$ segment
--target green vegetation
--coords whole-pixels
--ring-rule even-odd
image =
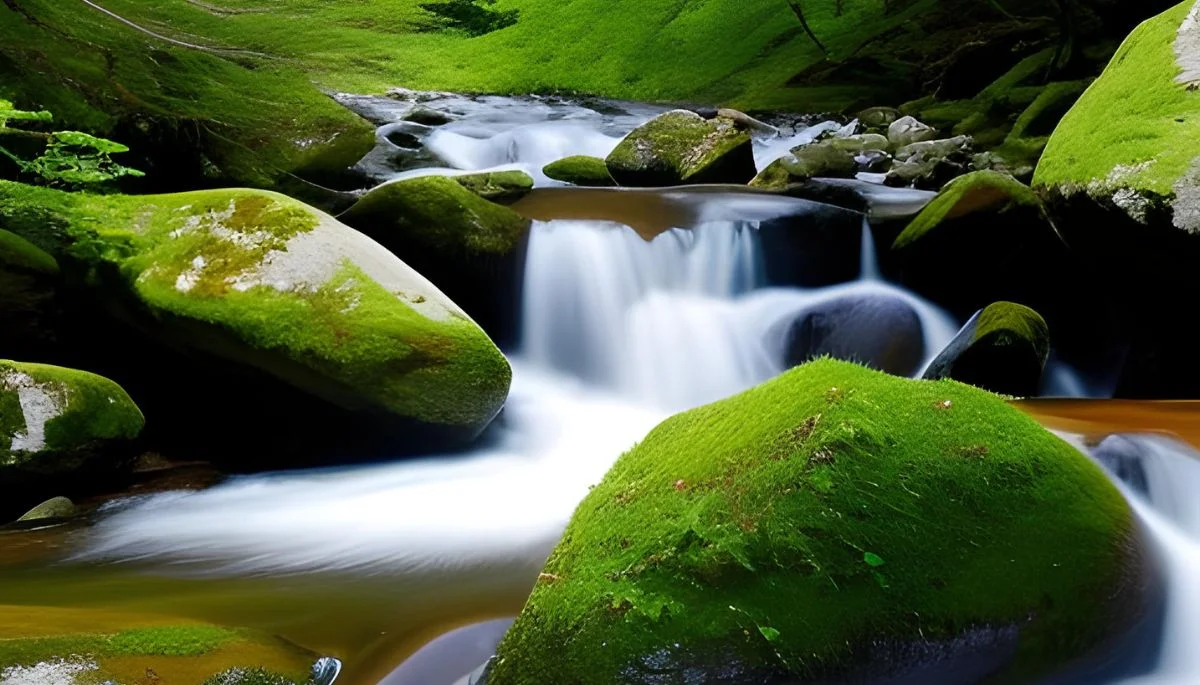
[[[402,257],[418,248],[451,255],[472,254],[509,254],[529,228],[530,221],[512,210],[489,201],[468,189],[478,185],[468,180],[465,184],[455,177],[427,176],[385,184],[368,193],[339,218],[348,224],[366,233]]]
[[[47,365],[0,360],[0,474],[8,468],[24,469],[49,474],[71,475],[74,469],[90,465],[96,450],[109,442],[132,440],[138,436],[144,425],[144,419],[139,409],[121,387],[106,378],[82,371]],[[31,410],[33,417],[29,421],[19,391],[19,387],[46,399]]]
[[[296,682],[283,675],[260,668],[233,668],[216,675],[205,681],[204,685],[296,685]]]
[[[609,172],[604,160],[599,158],[581,155],[568,157],[551,163],[544,167],[543,172],[548,178],[579,186],[606,187],[616,185]]]
[[[12,161],[20,171],[49,184],[69,187],[101,184],[127,176],[144,176],[141,171],[122,166],[111,159],[111,155],[129,151],[127,147],[118,143],[77,131],[61,131],[45,134],[10,128],[7,122],[49,122],[52,114],[44,111],[32,112],[17,110],[6,100],[0,99],[0,135],[26,136],[39,140],[45,148],[36,159],[26,160],[0,145],[0,154]]]
[[[126,630],[110,635],[91,634],[0,640],[0,665],[31,665],[57,657],[72,656],[99,657],[126,656],[165,656],[184,657],[204,655],[240,638],[237,632],[215,626],[200,625],[164,626]]]
[[[504,204],[510,204],[520,199],[533,189],[534,181],[529,175],[520,170],[503,171],[452,176],[453,180],[472,192],[487,200]]]
[[[893,249],[900,249],[909,247],[939,228],[965,216],[986,213],[994,215],[1004,215],[1016,208],[1029,208],[1041,213],[1041,203],[1031,189],[1008,175],[986,170],[970,173],[952,180],[939,193],[909,224],[894,242]]]
[[[996,682],[1028,682],[1124,629],[1140,601],[1118,589],[1142,572],[1133,519],[1127,504],[1095,464],[994,395],[958,383],[903,380],[844,362],[822,360],[801,366],[743,394],[669,418],[617,463],[581,504],[520,617],[502,642],[489,684],[614,683],[641,668],[741,668],[748,674],[819,679],[862,664],[859,648],[947,640],[973,628],[1015,626],[1021,634],[1014,660]]]
[[[11,232],[0,229],[0,268],[26,270],[51,275],[59,273],[59,266],[53,257],[23,238]]]
[[[1172,194],[1175,184],[1193,165],[1200,143],[1200,93],[1175,79],[1182,73],[1174,51],[1176,32],[1194,4],[1189,0],[1142,24],[1126,40],[1099,79],[1092,84],[1055,130],[1035,173],[1035,186],[1099,186],[1096,190],[1123,187],[1165,196]]]

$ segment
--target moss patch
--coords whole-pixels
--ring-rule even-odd
[[[825,359],[808,364],[737,396],[669,418],[619,461],[581,504],[521,615],[502,643],[489,681],[501,685],[555,682],[622,682],[622,674],[665,654],[701,662],[709,658],[786,678],[817,678],[854,665],[859,647],[944,640],[977,626],[1018,626],[1020,645],[1005,675],[1021,683],[1096,646],[1122,619],[1122,583],[1132,574],[1134,522],[1127,504],[1097,466],[996,396],[953,382],[912,381]]]
[[[521,171],[512,170],[495,172],[454,176],[453,179],[465,188],[485,199],[502,204],[510,204],[517,201],[533,189],[534,183],[532,177]]]
[[[894,242],[893,249],[902,249],[915,243],[947,222],[972,214],[983,212],[1004,214],[1016,207],[1034,208],[1040,211],[1041,203],[1031,189],[1008,175],[993,171],[986,170],[970,173],[952,180],[939,193],[909,224]]]
[[[607,187],[616,185],[609,172],[604,160],[599,158],[581,155],[566,158],[550,163],[544,167],[543,172],[548,178],[580,186]]]
[[[0,268],[4,268],[25,270],[48,275],[56,275],[59,271],[59,266],[54,258],[28,241],[13,233],[5,230],[0,230]]]
[[[676,110],[661,115],[631,132],[613,151],[606,160],[608,171],[621,186],[665,186],[689,183],[747,183],[754,177],[756,172],[750,135],[733,120],[721,117],[709,121],[690,111]]]
[[[1186,84],[1175,82],[1181,71],[1174,50],[1177,30],[1195,2],[1189,0],[1142,24],[1127,38],[1099,79],[1093,83],[1057,127],[1036,170],[1034,186],[1069,185],[1084,187],[1094,183],[1170,196],[1176,183],[1194,163],[1200,144],[1200,92],[1189,90]]]

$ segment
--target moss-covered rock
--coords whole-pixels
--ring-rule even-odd
[[[432,431],[452,440],[472,437],[487,424],[505,402],[510,378],[508,362],[483,331],[435,286],[379,244],[324,213],[277,193],[240,189],[151,196],[93,196],[0,183],[0,222],[60,258],[69,258],[85,284],[85,293],[156,343],[221,363],[237,373],[254,371],[254,384],[269,379],[360,420],[377,428]],[[469,199],[495,207],[455,182],[443,179]]]
[[[1048,207],[1071,244],[1082,253],[1114,265],[1137,281],[1148,278],[1194,287],[1190,269],[1200,255],[1200,108],[1200,77],[1195,66],[1200,57],[1200,28],[1195,20],[1197,4],[1189,0],[1142,24],[1128,37],[1101,76],[1090,86],[1053,132],[1035,173],[1034,188],[1047,197]]]
[[[131,456],[118,449],[137,438],[144,426],[144,416],[126,392],[113,381],[87,372],[46,365],[0,360],[0,484],[9,489],[20,484],[58,479],[77,480],[94,475],[107,475],[126,466]]]
[[[0,356],[22,357],[32,355],[53,341],[52,329],[56,313],[55,298],[60,272],[58,263],[52,256],[14,233],[0,229]]]
[[[428,176],[386,184],[370,191],[340,217],[347,224],[368,234],[403,257],[414,249],[429,250],[445,253],[507,254],[514,250],[529,228],[531,222],[512,210],[487,200],[472,191],[456,177]]]
[[[888,141],[884,136],[876,134],[864,134],[842,138],[834,137],[796,147],[789,153],[771,163],[750,182],[750,186],[771,189],[783,189],[792,184],[801,183],[813,178],[852,178],[860,168],[859,157],[865,153],[887,151]]]
[[[922,189],[937,190],[951,180],[967,171],[971,163],[971,153],[975,144],[970,136],[958,136],[950,139],[927,140],[911,143],[896,150],[895,157],[896,163],[888,172],[884,182],[890,186],[903,187],[916,187]]]
[[[65,497],[55,497],[36,506],[17,519],[20,522],[30,522],[51,519],[60,519],[72,517],[76,512],[76,508],[73,502]]]
[[[565,158],[551,163],[544,167],[543,172],[548,178],[579,186],[605,187],[617,185],[610,175],[604,159],[580,155]]]
[[[956,178],[945,186],[939,193],[908,225],[892,244],[895,249],[904,249],[927,237],[932,232],[943,228],[953,230],[955,220],[971,215],[987,213],[1001,215],[1023,209],[1031,210],[1035,215],[1042,212],[1041,203],[1031,189],[1007,175],[993,171],[978,171]]]
[[[522,198],[533,189],[534,181],[529,175],[520,170],[503,171],[461,175],[452,177],[458,184],[487,200],[502,204],[510,204]]]
[[[675,110],[661,115],[631,132],[606,159],[606,165],[613,179],[622,186],[639,187],[655,187],[685,184],[718,183],[748,183],[756,173],[750,134],[733,120],[722,117],[706,119],[691,111]]]
[[[922,682],[1028,683],[1109,645],[1147,606],[1145,551],[1128,504],[1094,463],[994,395],[958,383],[903,380],[843,362],[816,361],[734,397],[669,418],[622,458],[580,505],[519,618],[502,642],[487,679],[488,684],[673,682],[802,683]],[[949,661],[970,667],[951,676],[943,671]]]
[[[6,682],[69,683],[132,683],[161,682],[179,685],[299,685],[307,682],[316,655],[280,638],[258,632],[205,624],[171,622],[168,618],[115,612],[0,605],[0,679]]]
[[[938,355],[925,372],[925,379],[950,378],[1002,394],[1021,397],[1035,396],[1039,391],[1042,374],[1050,352],[1049,330],[1044,319],[1033,309],[1010,302],[997,302],[976,313],[950,343]]]

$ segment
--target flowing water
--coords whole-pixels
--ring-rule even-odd
[[[767,281],[761,223],[787,215],[799,230],[814,229],[822,214],[812,202],[709,188],[650,192],[562,190],[539,172],[544,163],[572,154],[605,155],[624,133],[659,110],[617,102],[595,107],[539,98],[474,98],[436,94],[423,104],[450,113],[456,120],[438,127],[399,122],[412,104],[389,99],[344,97],[343,101],[382,123],[379,148],[363,167],[384,181],[415,175],[510,167],[529,170],[544,193],[532,199],[544,214],[531,230],[525,264],[521,347],[510,352],[515,378],[507,407],[475,452],[379,465],[238,477],[206,491],[169,493],[115,501],[83,529],[29,532],[0,547],[0,604],[142,610],[265,629],[345,662],[340,684],[447,685],[463,677],[487,657],[530,589],[577,503],[623,451],[669,414],[736,393],[785,370],[788,324],[812,309],[839,298],[888,296],[912,309],[919,319],[926,363],[957,333],[959,323],[930,303],[887,282],[880,272],[869,223],[863,221],[859,281],[805,290]],[[1196,644],[1200,591],[1195,582],[1200,516],[1187,487],[1200,484],[1200,465],[1184,447],[1155,438],[1133,438],[1143,478],[1130,494],[1164,554],[1172,592],[1160,667],[1139,683],[1200,683],[1200,669],[1187,645]],[[918,210],[930,195],[863,185],[873,216],[901,216]],[[839,124],[825,124],[755,141],[760,166],[821,131],[847,132]],[[396,171],[397,130],[420,146],[424,166]],[[1068,368],[1054,367],[1050,383],[1070,395],[1088,391]],[[645,204],[621,222],[621,207]]]

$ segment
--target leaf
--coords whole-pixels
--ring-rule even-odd
[[[109,154],[127,152],[128,147],[117,142],[75,131],[62,131],[52,134],[52,141],[68,146],[73,146],[90,148],[100,153]]]
[[[865,563],[867,563],[870,567],[875,568],[881,567],[885,564],[884,560],[879,556],[871,552],[865,552],[863,558]]]
[[[770,642],[777,642],[780,638],[780,632],[775,628],[767,626],[758,626],[758,629],[764,638]]]

